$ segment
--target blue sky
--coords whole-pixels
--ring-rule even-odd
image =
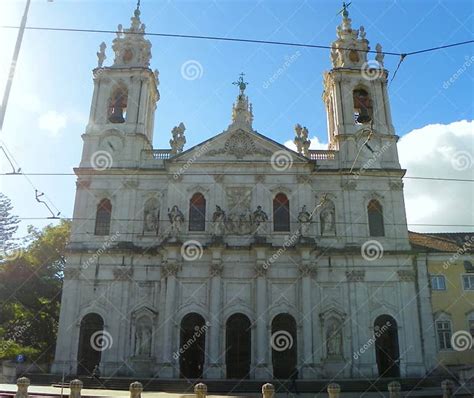
[[[231,109],[237,90],[232,84],[243,70],[249,83],[247,92],[254,106],[254,127],[261,133],[283,143],[293,138],[293,126],[297,123],[305,125],[320,142],[327,143],[326,117],[321,98],[323,72],[330,68],[329,50],[280,46],[150,37],[153,46],[152,68],[159,68],[161,98],[156,112],[154,147],[168,147],[171,128],[183,121],[186,126],[187,148],[219,133],[229,125]],[[107,65],[112,61],[111,34],[26,31],[4,126],[1,138],[25,172],[69,172],[79,163],[82,146],[81,136],[87,121],[93,87],[91,71],[97,64],[96,52],[101,41],[107,42]],[[244,38],[328,45],[335,39],[341,5],[340,1],[150,1],[142,0],[142,19],[148,32],[174,33]],[[395,128],[399,136],[403,136],[416,129],[435,124],[449,125],[460,120],[473,120],[474,65],[470,66],[448,88],[442,87],[474,53],[471,45],[407,57],[389,88]],[[443,1],[376,1],[354,0],[349,11],[355,28],[364,25],[372,49],[379,41],[385,51],[405,52],[472,39],[474,21],[472,1],[451,0]],[[85,28],[114,30],[119,22],[128,27],[136,2],[127,0],[99,1],[33,0],[27,25],[35,26]],[[44,191],[64,216],[72,216],[75,182],[74,176],[31,177],[1,176],[0,190],[12,198],[17,215],[27,218],[48,216],[47,210],[35,201],[31,183]],[[16,37],[16,30],[1,29],[0,86],[2,90]],[[19,25],[25,1],[3,0],[0,4],[0,25]],[[181,66],[191,59],[202,65],[202,76],[194,80],[183,79]],[[282,67],[288,57],[295,59],[290,66],[269,85],[268,80]],[[385,66],[392,74],[398,62],[398,57],[386,56]],[[443,176],[443,168],[426,168],[428,176]],[[47,221],[24,220],[22,230],[29,223],[41,226]],[[1,171],[10,171],[2,158]]]

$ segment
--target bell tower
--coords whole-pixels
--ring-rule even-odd
[[[344,168],[362,167],[371,158],[370,168],[399,168],[398,156],[396,146],[397,137],[394,132],[387,89],[388,72],[384,67],[384,55],[380,44],[376,45],[375,60],[368,60],[369,45],[364,27],[353,30],[349,16],[348,7],[344,2],[342,13],[342,22],[337,28],[337,39],[332,43],[331,56],[332,69],[324,74],[324,83],[323,100],[326,106],[329,144],[330,149],[339,151],[340,159]]]
[[[140,19],[140,6],[139,2],[131,20],[130,28],[123,29],[122,24],[118,25],[116,36],[112,44],[114,59],[112,65],[104,66],[106,44],[102,42],[97,53],[98,65],[93,71],[94,81],[94,89],[91,106],[89,121],[83,136],[84,146],[81,167],[93,167],[91,157],[98,151],[106,151],[110,153],[115,165],[119,164],[124,166],[138,160],[142,149],[152,149],[155,109],[160,96],[158,88],[159,82],[157,69],[153,72],[150,68],[151,52],[151,42],[145,38],[145,26]]]

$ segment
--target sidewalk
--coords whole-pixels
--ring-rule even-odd
[[[130,397],[129,391],[90,389],[84,389],[80,392],[83,398],[105,398]],[[29,394],[39,394],[38,398],[42,396],[47,397],[61,397],[61,388],[44,386],[30,386],[28,390]],[[195,394],[186,394],[159,392],[149,392],[145,391],[140,395],[147,398],[195,398]],[[442,393],[440,389],[436,388],[410,392],[402,392],[402,397],[442,397]],[[348,393],[341,392],[340,398],[383,398],[388,397],[388,392]],[[296,395],[283,393],[277,393],[274,398],[328,398],[328,393],[304,393]],[[3,393],[9,393],[14,395],[18,387],[14,384],[0,384],[0,395]],[[261,394],[223,395],[213,395],[211,392],[208,397],[216,398],[243,397],[261,398]],[[469,395],[465,388],[461,388],[455,396],[463,396],[470,397],[474,392],[472,389]],[[63,398],[69,398],[69,389],[64,387],[63,392]]]

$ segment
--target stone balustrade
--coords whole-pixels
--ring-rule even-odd
[[[22,377],[17,380],[17,390],[15,398],[29,398],[28,391],[30,385],[30,381],[27,377]],[[442,398],[450,398],[454,397],[454,382],[448,379],[441,382],[441,389],[443,394]],[[70,393],[69,398],[81,398],[81,391],[83,387],[82,381],[75,379],[70,382]],[[389,398],[401,398],[401,384],[397,381],[391,381],[388,385]],[[141,398],[141,394],[143,391],[143,385],[137,381],[130,384],[130,398]],[[341,388],[339,384],[335,383],[331,383],[327,387],[328,398],[340,398],[341,392]],[[197,383],[194,387],[195,398],[206,398],[208,391],[207,385],[203,383]],[[273,384],[267,383],[262,385],[262,398],[275,398],[275,388]]]

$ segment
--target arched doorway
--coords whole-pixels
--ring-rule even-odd
[[[289,314],[279,314],[272,320],[271,331],[271,344],[272,354],[273,376],[278,379],[286,379],[297,378],[297,331],[295,319]]]
[[[251,358],[251,323],[246,315],[238,313],[229,317],[226,323],[226,375],[228,379],[236,378],[241,379],[249,377]]]
[[[104,327],[104,322],[102,317],[95,313],[85,315],[81,321],[78,354],[78,375],[91,375],[95,366],[100,364],[101,358],[101,349],[95,342],[100,341],[100,335]]]
[[[374,323],[375,346],[376,354],[376,359],[379,375],[381,377],[400,377],[399,358],[399,353],[398,330],[397,324],[394,318],[388,315],[382,315],[377,317]]]
[[[190,379],[201,378],[203,373],[205,354],[205,338],[207,328],[203,317],[195,312],[188,314],[182,319],[180,329],[180,371],[181,377]]]

